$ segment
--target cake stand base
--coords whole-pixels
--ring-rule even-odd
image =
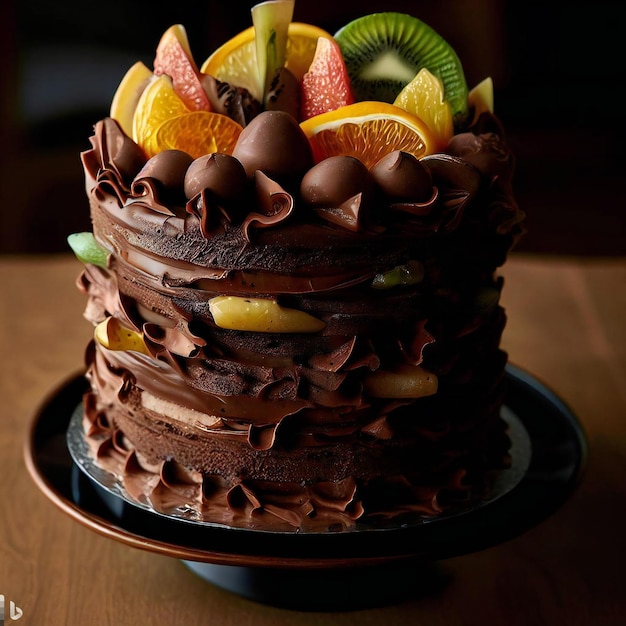
[[[358,610],[391,605],[421,596],[432,595],[444,588],[447,578],[438,564],[424,561],[386,564],[366,567],[352,568],[301,570],[295,571],[273,568],[254,568],[223,565],[184,560],[184,564],[202,579],[220,588],[250,600],[282,608],[303,611],[335,611]]]

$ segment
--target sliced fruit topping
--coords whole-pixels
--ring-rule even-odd
[[[461,63],[451,46],[435,31],[419,19],[401,13],[388,12],[368,15],[350,22],[334,35],[342,50],[356,99],[393,102],[404,86],[410,82],[420,69],[425,67],[441,81],[444,87],[445,98],[450,104],[456,124],[463,122],[468,114],[467,87]]]
[[[469,106],[474,110],[474,120],[481,114],[487,112],[494,113],[494,92],[493,81],[491,77],[487,77],[470,90],[468,97]]]
[[[378,370],[369,375],[365,382],[366,391],[373,397],[388,398],[418,398],[432,395],[437,392],[438,384],[437,376],[419,366],[407,365],[402,365],[393,370]]]
[[[411,260],[405,265],[399,265],[386,272],[375,275],[372,281],[372,287],[375,289],[390,289],[397,286],[408,286],[418,284],[424,279],[425,269],[422,263],[416,260]]]
[[[176,24],[169,28],[163,35],[157,47],[154,63],[154,75],[167,75],[172,79],[174,90],[185,104],[189,110],[210,110],[210,103],[200,81],[200,74],[191,52],[186,32],[182,25]]]
[[[140,98],[133,117],[132,139],[137,143],[152,157],[155,153],[147,150],[147,144],[157,128],[168,119],[190,112],[187,107],[174,91],[172,80],[168,75],[162,75],[152,81],[146,88]]]
[[[111,350],[122,351],[130,350],[142,353],[150,356],[150,352],[146,345],[142,334],[123,326],[117,318],[109,317],[95,327],[94,336],[95,340],[103,346]]]
[[[288,32],[286,67],[299,81],[309,68],[313,60],[319,38],[331,39],[331,35],[327,32],[320,28],[309,24],[295,22],[290,24]]]
[[[387,154],[398,149],[420,158],[435,151],[437,146],[437,141],[427,125],[418,117],[394,105],[380,102],[358,102],[339,109],[313,117],[301,123],[301,127],[309,139],[316,163],[328,157],[342,154],[358,158],[369,168]]]
[[[421,118],[428,126],[438,141],[439,148],[443,150],[454,133],[452,112],[449,104],[444,98],[443,87],[439,79],[424,67],[402,90],[393,103]]]
[[[205,111],[193,111],[167,120],[160,125],[150,137],[145,148],[148,155],[154,155],[165,150],[180,150],[185,152],[194,159],[204,155],[216,152],[231,154],[243,128],[238,123],[226,116],[217,113]]]
[[[132,129],[134,113],[141,95],[149,83],[153,75],[152,71],[142,62],[137,62],[126,72],[115,93],[110,108],[110,117],[116,120],[126,135],[132,138]]]
[[[250,27],[229,40],[209,56],[201,67],[201,73],[212,75],[217,79],[247,89],[258,100],[262,100],[263,95],[260,91],[256,58],[255,41],[255,27]],[[332,37],[329,33],[322,29],[312,25],[293,22],[288,26],[288,35],[285,66],[299,81],[312,62],[315,52],[318,37]]]
[[[255,34],[255,49],[260,93],[264,94],[261,101],[265,102],[270,86],[277,71],[285,65],[288,34],[288,28],[293,16],[295,0],[270,0],[253,6],[251,11]]]
[[[104,248],[95,238],[92,232],[82,232],[69,235],[67,239],[69,245],[76,256],[81,262],[95,265],[106,268],[109,251]]]
[[[303,311],[282,307],[274,300],[259,298],[248,298],[232,296],[218,296],[209,301],[210,311],[217,326],[227,329],[244,331],[282,333],[312,333],[324,329],[325,323]]]
[[[301,115],[302,120],[354,103],[354,100],[347,71],[340,48],[336,42],[332,39],[321,37],[318,41],[314,58],[308,71],[302,78],[302,92]]]

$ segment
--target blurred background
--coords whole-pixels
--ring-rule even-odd
[[[625,115],[623,97],[624,62],[621,3],[597,0],[593,2],[476,0],[370,1],[297,1],[294,20],[314,23],[332,33],[350,20],[366,13],[384,10],[404,11],[420,18],[445,37],[461,57],[470,88],[488,75],[494,78],[496,111],[505,125],[518,162],[515,183],[518,200],[527,213],[527,233],[517,250],[550,254],[626,255]],[[4,52],[0,57],[0,253],[67,253],[66,235],[90,228],[79,153],[88,148],[93,124],[108,113],[111,98],[125,71],[138,59],[150,66],[160,35],[174,22],[185,25],[196,62],[200,65],[213,49],[251,24],[250,11],[253,1],[216,2],[115,0],[97,4],[87,1],[2,0],[0,7],[0,33]]]

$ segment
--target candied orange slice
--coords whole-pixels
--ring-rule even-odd
[[[385,155],[399,149],[420,158],[437,150],[437,140],[425,122],[418,117],[392,104],[373,101],[364,101],[355,103],[308,119],[300,124],[302,129],[309,139],[316,163],[331,156],[346,155],[358,158],[368,167],[372,166]]]
[[[452,111],[450,105],[444,98],[444,90],[441,81],[427,69],[423,68],[417,74],[401,91],[394,101],[395,105],[421,118],[428,126],[437,139],[439,148],[444,149],[454,132]]]
[[[256,98],[262,102],[263,97],[262,88],[262,78],[258,76],[258,71],[255,44],[255,27],[250,27],[229,40],[209,56],[200,68],[202,73],[210,75],[221,81],[227,82],[233,85],[246,88]],[[318,37],[332,38],[330,34],[322,29],[312,25],[293,21],[289,26],[286,56],[286,66],[299,81],[309,68],[314,56]]]
[[[166,75],[162,75],[150,82],[143,92],[137,104],[133,118],[132,133],[132,138],[137,143],[147,152],[150,139],[158,127],[162,125],[166,120],[189,112],[189,110],[175,92],[173,86],[172,79]],[[153,156],[153,153],[148,155]]]
[[[231,154],[242,130],[242,126],[227,116],[215,112],[199,111],[194,111],[165,120],[150,137],[145,149],[149,156],[168,149],[177,149],[186,152],[194,159],[207,154],[218,152],[226,154]]]
[[[114,95],[110,109],[110,117],[116,120],[124,132],[131,138],[132,134],[133,117],[141,95],[148,85],[153,75],[152,71],[142,62],[137,62],[131,66],[122,79]]]

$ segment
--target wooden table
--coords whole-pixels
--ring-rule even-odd
[[[504,342],[512,362],[528,370],[558,393],[575,411],[589,436],[590,454],[584,481],[568,502],[545,522],[513,540],[478,553],[449,559],[440,564],[449,580],[441,591],[388,607],[338,613],[295,612],[258,604],[216,588],[199,578],[177,560],[114,542],[78,524],[44,497],[27,472],[23,459],[23,447],[32,418],[48,393],[82,366],[83,350],[92,331],[81,316],[84,301],[73,285],[81,266],[72,256],[0,258],[0,355],[0,592],[5,598],[6,624],[10,623],[10,602],[24,611],[20,624],[42,626],[80,626],[157,624],[234,626],[261,625],[446,625],[619,625],[626,623],[625,575],[626,541],[626,259],[541,258],[517,255],[507,265],[504,303],[510,316]]]

